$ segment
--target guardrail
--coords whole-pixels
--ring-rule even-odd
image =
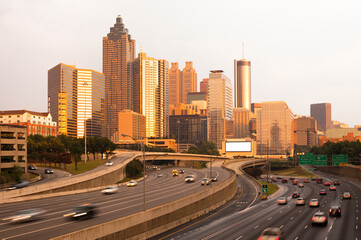
[[[85,239],[145,239],[156,235],[180,225],[207,213],[217,208],[225,203],[233,197],[237,191],[236,176],[232,170],[233,174],[231,178],[217,185],[208,188],[199,192],[175,201],[147,210],[108,222],[57,237],[51,239],[55,240],[66,239],[66,240]]]

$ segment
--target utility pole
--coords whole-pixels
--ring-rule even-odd
[[[86,87],[88,86],[87,82],[84,81],[83,86],[84,86],[85,98],[85,103],[84,118],[84,135],[85,151],[85,165],[87,162],[87,148],[86,144],[87,146],[86,139],[86,122],[87,114],[85,113],[87,113],[86,109],[87,111],[86,104],[86,94],[87,92]]]

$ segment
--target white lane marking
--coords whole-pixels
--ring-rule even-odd
[[[299,213],[303,212],[301,211],[300,209]]]
[[[272,219],[273,218],[271,217],[266,220],[268,221]]]
[[[53,228],[66,225],[70,224],[73,222],[69,222],[65,223],[49,227],[35,230],[33,231],[24,233],[17,235],[1,239],[4,240],[15,238],[21,236],[26,235],[37,232]]]
[[[303,228],[305,229],[309,226],[307,225]]]
[[[280,228],[283,228],[284,226],[285,225],[281,225]]]
[[[358,229],[358,225],[355,226],[356,230]]]
[[[358,217],[356,217],[356,220],[358,220]]]
[[[253,228],[256,229],[260,226],[258,225]]]
[[[243,236],[243,235],[237,238],[235,239],[237,240],[241,239]]]
[[[295,217],[291,217],[290,220],[291,220]]]
[[[295,240],[298,240],[298,237],[296,237]]]

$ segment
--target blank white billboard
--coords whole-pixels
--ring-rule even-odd
[[[252,150],[252,146],[251,142],[226,142],[226,152],[251,152]]]

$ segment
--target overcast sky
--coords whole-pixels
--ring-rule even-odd
[[[306,0],[302,1],[288,0],[184,0],[180,1],[158,0],[118,0],[84,1],[66,0],[53,1],[47,0],[0,0],[0,110],[13,110],[26,109],[36,111],[47,111],[47,70],[60,63],[75,65],[79,68],[88,68],[102,72],[102,39],[113,25],[118,14],[122,16],[125,25],[136,42],[137,54],[140,47],[150,56],[167,60],[171,62],[178,61],[182,69],[187,61],[193,61],[198,77],[198,82],[208,76],[210,70],[221,68],[233,83],[233,60],[242,58],[242,41],[245,45],[245,58],[251,60],[252,102],[273,101],[285,100],[295,114],[310,116],[310,103],[330,102],[332,106],[332,119],[352,125],[361,123],[361,1]]]

